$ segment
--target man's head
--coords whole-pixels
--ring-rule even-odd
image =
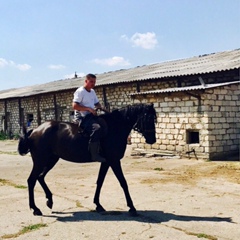
[[[84,87],[88,90],[90,90],[95,87],[96,81],[96,77],[95,75],[90,73],[91,74],[88,74],[86,75]]]

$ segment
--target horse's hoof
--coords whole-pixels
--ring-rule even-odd
[[[97,212],[100,213],[106,212],[106,210],[101,206],[97,206],[96,209]]]
[[[138,215],[137,211],[134,209],[130,209],[129,211],[129,215],[132,217],[137,217]]]
[[[42,216],[43,215],[41,211],[38,209],[36,210],[34,210],[33,215],[38,216]]]
[[[47,200],[46,204],[48,208],[52,209],[53,203],[52,201],[48,200]]]

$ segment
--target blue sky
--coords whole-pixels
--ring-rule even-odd
[[[185,58],[210,53],[236,49],[240,47],[240,0],[98,0],[0,0],[0,90],[44,83],[72,77],[76,71],[79,76],[92,72],[96,74],[105,72],[145,65],[153,63]]]

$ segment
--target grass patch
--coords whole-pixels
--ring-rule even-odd
[[[8,185],[9,181],[5,179],[0,179],[0,183],[2,183],[4,185]]]
[[[199,238],[203,238],[211,240],[217,240],[217,238],[213,236],[202,233],[198,234],[195,235]]]
[[[164,170],[161,166],[160,168],[158,167],[156,168],[154,168],[154,170],[159,171],[163,171]]]
[[[28,186],[20,185],[16,184],[8,180],[4,179],[1,179],[0,177],[0,184],[5,185],[11,186],[19,189],[26,189],[27,187]]]
[[[204,238],[210,240],[218,240],[218,238],[207,234],[201,233],[186,232],[185,231],[186,234],[196,236],[198,238]]]
[[[171,227],[174,229],[179,230],[187,234],[188,235],[196,236],[198,238],[203,238],[211,240],[218,240],[218,238],[207,234],[201,233],[196,233],[187,231],[177,227]]]
[[[13,187],[20,189],[27,189],[29,187],[22,185],[16,185]]]
[[[22,228],[24,229],[21,229],[18,233],[12,234],[8,234],[1,236],[4,240],[5,239],[15,238],[19,237],[19,236],[29,232],[37,230],[43,227],[47,227],[47,224],[43,224],[42,223],[38,224],[31,225],[27,226]]]
[[[80,208],[83,208],[83,206],[80,201],[77,200],[76,202],[76,206]]]
[[[13,155],[18,155],[18,152],[13,151],[15,152],[5,151],[0,151],[0,154],[4,154]]]

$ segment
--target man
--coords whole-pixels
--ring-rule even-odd
[[[74,120],[79,123],[84,130],[90,135],[89,146],[89,150],[91,154],[92,161],[105,162],[105,158],[104,158],[99,155],[99,151],[101,132],[101,125],[97,122],[96,117],[97,113],[95,109],[102,109],[105,111],[102,107],[94,90],[93,89],[96,83],[96,76],[93,74],[87,74],[83,86],[78,88],[74,93],[74,96],[72,106],[74,110]]]

